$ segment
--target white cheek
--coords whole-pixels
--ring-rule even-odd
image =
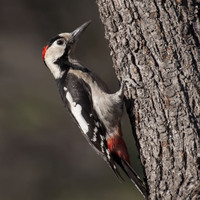
[[[45,58],[51,59],[52,62],[54,62],[64,54],[65,50],[65,46],[60,46],[55,43],[53,44],[48,48],[46,53]]]
[[[48,58],[45,60],[46,64],[53,75],[55,79],[57,79],[61,78],[63,73],[62,73],[60,68],[57,64],[53,64],[55,63],[50,59]]]
[[[76,104],[73,100],[73,99],[70,93],[68,91],[66,94],[67,101],[68,100],[71,107],[71,111],[76,120],[81,128],[84,134],[85,134],[89,131],[89,127],[88,124],[84,118],[82,114],[82,108],[80,104]],[[68,88],[64,88],[65,92],[67,89]]]
[[[60,66],[56,64],[55,63],[56,60],[61,57],[64,53],[64,46],[63,48],[61,47],[56,46],[56,44],[53,44],[47,51],[45,57],[45,62],[48,67],[55,78],[56,79],[61,78],[64,72],[62,72]]]

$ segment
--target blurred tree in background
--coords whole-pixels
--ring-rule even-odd
[[[143,199],[139,193],[128,180],[123,184],[118,181],[106,164],[91,148],[84,139],[64,108],[59,96],[57,89],[52,77],[44,66],[41,55],[42,49],[50,37],[62,32],[69,32],[91,18],[92,23],[80,40],[77,53],[77,57],[83,65],[88,67],[100,75],[110,87],[112,91],[116,91],[118,87],[117,81],[113,71],[106,40],[104,38],[104,30],[99,18],[98,8],[94,1],[84,0],[86,1],[79,0],[75,1],[63,0],[54,1],[50,0],[37,1],[33,0],[1,0],[0,13],[0,23],[1,27],[0,36],[0,88],[1,92],[0,107],[0,199],[5,200],[37,200],[96,199],[113,199],[118,200],[125,199]],[[135,170],[142,174],[135,149],[133,149],[133,139],[131,134],[131,130],[127,128],[127,118],[124,122],[124,134],[129,144],[129,149],[130,153],[134,159]]]

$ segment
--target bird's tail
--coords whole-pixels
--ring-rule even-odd
[[[148,194],[147,189],[143,182],[140,178],[135,172],[132,168],[129,163],[122,159],[120,159],[120,163],[119,164],[123,170],[135,185],[144,197],[146,199],[148,199]]]

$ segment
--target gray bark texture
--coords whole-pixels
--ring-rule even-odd
[[[200,0],[97,0],[101,20],[105,27],[105,35],[108,40],[114,67],[117,76],[119,80],[127,77],[133,79],[138,83],[142,83],[145,87],[136,89],[130,85],[125,91],[127,111],[129,115],[141,160],[143,166],[146,179],[146,184],[149,191],[149,199],[155,200],[156,199],[171,200],[200,199],[200,180],[199,173],[200,147],[199,143],[200,127],[200,15]]]

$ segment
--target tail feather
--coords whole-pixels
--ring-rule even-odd
[[[121,175],[120,172],[119,172],[115,162],[114,159],[107,159],[107,162],[108,164],[111,168],[115,174],[118,179],[124,181],[124,180]]]
[[[146,199],[148,199],[148,192],[146,187],[142,180],[141,180],[139,176],[137,176],[137,175],[128,162],[121,158],[117,155],[115,154],[113,154],[111,155],[112,159],[108,160],[107,161],[110,166],[114,172],[115,174],[119,179],[124,181],[124,180],[119,172],[117,168],[116,163],[120,166],[125,173],[135,185],[144,197]]]
[[[143,182],[140,178],[135,172],[129,164],[130,163],[128,163],[122,159],[120,159],[120,163],[119,164],[123,170],[135,185],[144,197],[146,199],[148,199],[148,194],[147,189]]]

